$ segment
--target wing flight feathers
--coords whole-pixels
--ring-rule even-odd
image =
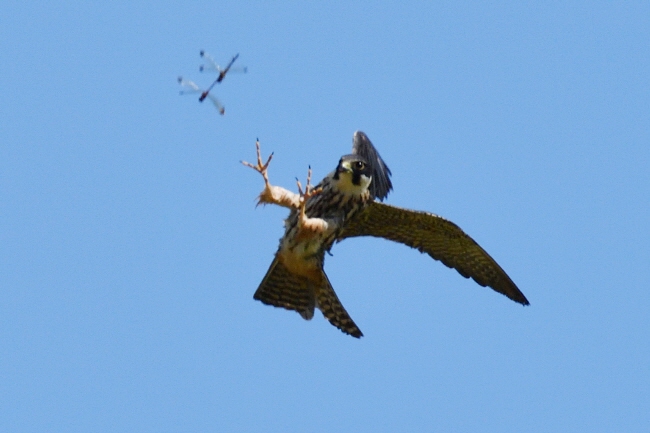
[[[479,285],[489,287],[514,301],[524,305],[530,304],[527,299],[505,272],[489,254],[455,224],[443,218],[431,213],[409,210],[377,202],[373,202],[345,226],[337,242],[349,237],[368,236],[380,237],[407,245],[429,255],[449,267],[455,269],[464,277],[474,279]]]

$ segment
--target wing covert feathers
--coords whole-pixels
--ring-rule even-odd
[[[464,277],[474,279],[479,285],[489,287],[514,301],[524,305],[530,304],[527,299],[505,272],[476,242],[453,223],[432,213],[409,210],[377,202],[373,202],[345,226],[337,241],[350,237],[365,236],[380,237],[407,245],[429,255],[449,267],[455,269]]]

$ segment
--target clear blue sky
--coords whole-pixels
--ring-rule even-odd
[[[480,431],[523,432],[650,431],[650,7],[647,2],[552,2],[545,3],[375,2],[313,6],[298,2],[159,2],[155,3],[7,2],[0,12],[0,432],[311,432]],[[270,181],[291,189],[311,165],[318,180],[334,168],[357,129],[366,131],[392,170],[395,189],[387,203],[437,213],[457,223],[498,261],[532,302],[525,308],[406,247],[375,239],[354,239],[335,246],[325,268],[342,301],[365,335],[360,341],[341,334],[318,314],[308,323],[294,313],[265,306],[251,298],[275,253],[286,210],[253,206],[263,184],[260,176],[238,162],[254,159],[257,136],[265,153],[275,152]],[[225,63],[236,52],[249,73],[229,76],[214,91],[227,108],[222,118],[211,105],[178,94],[177,74],[207,85],[212,77],[198,73],[200,48]]]

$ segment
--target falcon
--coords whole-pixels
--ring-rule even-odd
[[[254,295],[254,299],[265,304],[298,312],[304,319],[309,320],[313,317],[315,309],[319,309],[329,322],[346,334],[359,338],[364,335],[342,305],[324,271],[325,254],[329,253],[334,243],[349,238],[363,236],[379,237],[407,245],[458,271],[464,278],[471,278],[481,286],[488,287],[523,305],[530,304],[525,296],[491,256],[455,224],[435,214],[396,207],[382,203],[392,189],[391,172],[367,136],[361,130],[353,134],[352,154],[342,156],[336,168],[314,187],[310,184],[312,168],[309,168],[305,190],[297,179],[298,194],[269,183],[268,170],[273,154],[263,163],[259,141],[256,142],[257,165],[242,161],[244,165],[252,168],[263,176],[265,186],[258,198],[258,204],[274,204],[291,209],[285,224],[285,231],[272,263]]]

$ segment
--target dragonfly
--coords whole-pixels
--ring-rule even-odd
[[[208,64],[200,65],[199,70],[202,72],[209,71],[216,72],[219,74],[213,85],[221,82],[229,71],[234,72],[238,72],[247,73],[247,67],[238,67],[232,68],[233,63],[236,61],[239,56],[239,53],[234,56],[233,57],[227,66],[223,69],[218,65],[212,56],[207,53],[203,50],[200,51],[200,56],[206,60]]]
[[[225,109],[218,99],[213,95],[209,94],[212,87],[212,85],[206,90],[200,88],[197,84],[189,80],[185,80],[182,76],[178,76],[178,81],[182,88],[184,89],[180,91],[180,95],[189,94],[193,94],[200,93],[199,101],[202,102],[207,98],[211,100],[221,115],[224,115]]]

